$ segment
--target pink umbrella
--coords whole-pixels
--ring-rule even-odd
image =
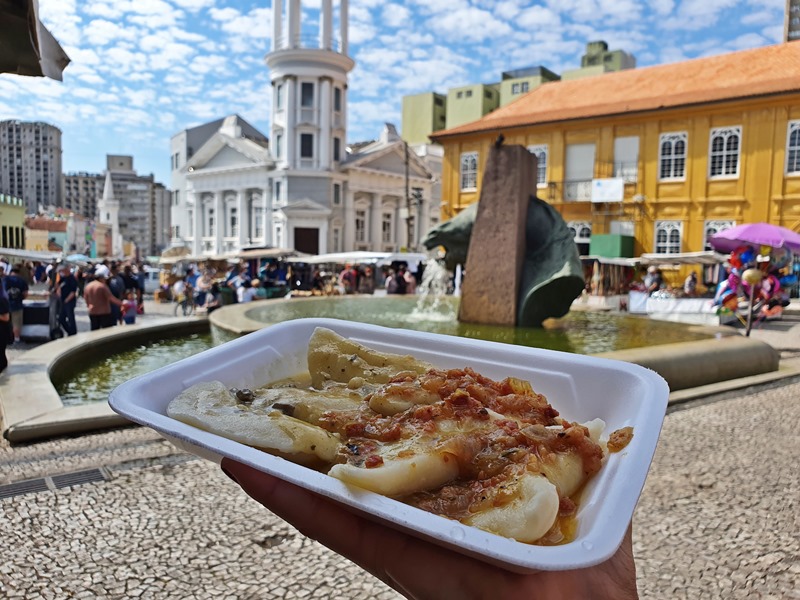
[[[752,245],[757,253],[760,246],[769,246],[773,248],[784,248],[800,254],[800,234],[786,228],[761,222],[741,225],[720,232],[710,237],[709,242],[715,250],[722,252],[730,252],[742,245]]]

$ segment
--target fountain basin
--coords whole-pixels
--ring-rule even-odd
[[[214,340],[225,341],[289,319],[308,317],[334,318],[459,336],[606,357],[639,364],[657,372],[666,379],[673,391],[777,371],[779,367],[779,353],[766,343],[742,336],[735,329],[670,323],[641,317],[613,315],[605,312],[573,311],[557,322],[554,328],[515,328],[459,323],[456,319],[458,298],[442,297],[437,309],[427,316],[416,313],[417,299],[413,297],[346,296],[274,300],[225,306],[209,316]]]
[[[151,341],[208,332],[208,320],[198,318],[174,320],[159,323],[110,328],[76,335],[44,344],[23,354],[11,363],[0,379],[0,420],[4,437],[13,443],[120,426],[130,423],[112,411],[104,401],[76,406],[65,406],[51,379],[62,380],[70,373],[83,368],[93,359],[100,359]]]
[[[308,312],[313,316],[319,316],[320,304],[338,299],[321,298],[304,300],[275,300],[225,307],[214,312],[209,319],[178,319],[159,323],[120,327],[85,333],[48,343],[27,352],[13,362],[0,379],[0,423],[4,436],[14,443],[125,425],[129,422],[112,411],[105,401],[78,406],[65,406],[51,380],[59,381],[66,374],[85,367],[88,360],[99,359],[154,341],[208,332],[210,320],[214,344],[266,327],[271,323],[256,320],[264,310],[275,319],[298,318]],[[795,371],[783,369],[778,372],[779,354],[765,343],[739,335],[735,330],[717,327],[682,326],[700,339],[596,353],[601,356],[632,362],[653,369],[667,380],[672,391],[684,390],[670,397],[680,401],[796,375]],[[569,315],[561,329],[538,331],[536,335],[570,338],[570,333],[583,328],[578,313]],[[373,297],[347,297],[341,299],[357,317],[368,314],[369,302]],[[396,326],[411,328],[411,321],[407,317]],[[280,310],[298,310],[302,313],[289,317]],[[497,338],[492,339],[514,343],[513,338]]]

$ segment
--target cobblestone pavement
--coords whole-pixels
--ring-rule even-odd
[[[134,427],[13,447],[0,441],[0,484],[100,467],[109,475],[106,481],[0,499],[0,538],[4,542],[0,564],[0,598],[224,598],[239,599],[308,598],[397,599],[397,594],[347,561],[306,538],[248,498],[212,464],[181,452],[150,430]],[[800,599],[800,471],[797,467],[800,413],[800,377],[678,407],[666,417],[659,447],[634,519],[634,546],[642,599]]]

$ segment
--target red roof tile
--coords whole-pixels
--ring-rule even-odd
[[[432,138],[546,123],[660,109],[788,92],[800,92],[800,44],[792,42],[663,65],[633,69],[574,80],[545,83],[519,99],[488,114],[479,120],[432,134]]]

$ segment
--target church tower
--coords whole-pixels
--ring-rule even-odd
[[[98,203],[97,209],[100,223],[111,226],[112,236],[112,246],[110,250],[110,254],[115,257],[123,257],[123,251],[122,238],[121,236],[119,222],[119,211],[120,203],[114,196],[112,179],[110,170],[107,170],[106,175],[102,198]]]
[[[272,84],[271,137],[271,155],[275,162],[265,220],[273,245],[293,248],[312,254],[326,252],[330,246],[328,235],[332,210],[344,193],[346,180],[338,165],[346,159],[347,101],[348,74],[356,64],[348,55],[348,0],[338,0],[336,12],[333,0],[320,0],[318,9],[302,9],[301,0],[273,0],[273,46],[265,58]],[[334,35],[336,18],[338,25],[338,38]],[[313,21],[314,25],[304,25],[304,21]]]
[[[272,108],[272,154],[279,164],[290,171],[329,171],[344,157],[346,135],[347,77],[355,63],[348,55],[348,0],[339,0],[338,20],[339,38],[334,37],[334,13],[333,0],[321,0],[318,32],[303,30],[301,0],[273,0],[273,49],[266,57],[273,89]]]

